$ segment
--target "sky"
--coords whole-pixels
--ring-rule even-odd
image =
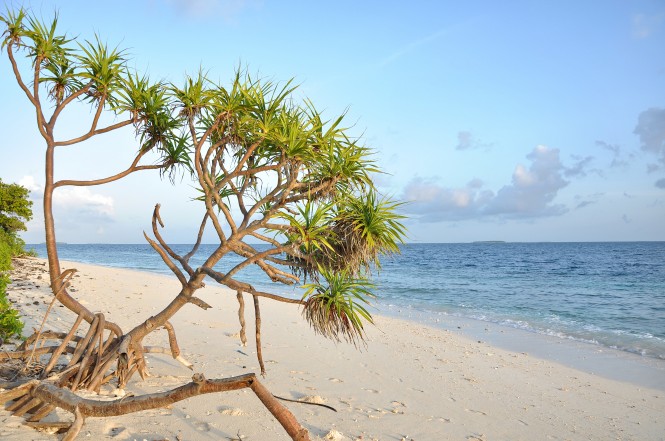
[[[94,39],[95,33],[111,45],[127,49],[131,66],[154,77],[181,85],[186,74],[196,74],[201,67],[220,83],[229,85],[237,66],[280,83],[294,78],[300,96],[309,98],[332,119],[345,111],[351,132],[375,150],[375,159],[386,174],[376,176],[381,193],[402,201],[409,242],[464,242],[494,240],[529,242],[554,241],[665,241],[665,4],[662,0],[514,1],[374,1],[144,0],[104,2],[68,1],[3,2],[2,11],[22,5],[49,21],[57,9],[60,31],[81,39]],[[161,203],[166,239],[173,244],[194,242],[202,208],[190,199],[197,193],[188,178],[171,185],[154,172],[144,172],[105,186],[59,188],[54,195],[58,241],[73,243],[142,243],[155,203]],[[30,188],[36,214],[23,235],[27,243],[44,242],[43,219],[40,213],[44,147],[29,103],[18,87],[4,50],[0,55],[0,179]],[[99,178],[125,169],[138,148],[130,129],[57,151],[55,179]],[[63,138],[87,131],[91,109],[81,105],[64,117],[57,135]]]

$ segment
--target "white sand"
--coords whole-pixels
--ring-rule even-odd
[[[369,344],[362,352],[347,344],[335,344],[314,334],[301,317],[296,306],[262,300],[263,350],[268,376],[262,381],[275,395],[324,403],[338,409],[338,413],[318,406],[284,403],[315,438],[339,440],[665,440],[665,391],[607,379],[529,355],[504,350],[450,332],[400,320],[376,317],[376,327],[368,328]],[[249,390],[199,396],[166,408],[111,418],[89,418],[78,439],[147,440],[230,440],[288,440],[288,436]],[[239,329],[235,293],[211,284],[198,294],[214,308],[205,311],[188,304],[173,320],[183,354],[209,379],[259,371],[253,341],[253,310],[250,298],[246,296],[249,346],[241,347],[237,333]],[[66,262],[63,266],[80,270],[73,280],[74,295],[85,305],[119,324],[126,331],[161,308],[178,292],[178,281],[166,276]],[[42,319],[51,295],[46,285],[47,275],[18,270],[8,292],[27,319],[26,333]],[[192,372],[165,355],[147,354],[152,376],[145,381],[136,378],[127,389],[137,394],[173,388],[190,380]],[[21,426],[22,420],[1,410],[0,439],[57,439]],[[48,320],[48,329],[67,330],[75,317],[58,306]],[[149,335],[146,344],[168,346],[164,330]]]

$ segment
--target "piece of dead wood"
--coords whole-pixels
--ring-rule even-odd
[[[278,399],[289,402],[297,403],[302,404],[320,406],[329,409],[335,412],[338,412],[334,407],[321,403],[312,402],[308,401],[291,399],[274,395],[273,396]]]

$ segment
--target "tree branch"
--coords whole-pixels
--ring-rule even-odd
[[[187,284],[187,280],[182,273],[169,258],[166,253],[156,242],[149,238],[144,231],[144,236],[146,240],[151,246],[160,256],[169,269],[174,273],[184,288]]]
[[[54,183],[54,189],[63,186],[94,186],[113,182],[125,177],[132,173],[147,170],[154,170],[163,168],[163,165],[151,165],[137,166],[138,163],[147,152],[148,151],[140,151],[128,169],[115,175],[100,179],[94,180],[78,181],[80,180],[62,180]]]
[[[95,128],[99,115],[96,115],[95,121],[93,121],[93,126],[90,131],[86,134],[76,138],[65,141],[60,141],[53,144],[54,147],[65,146],[76,144],[89,139],[94,136],[105,133],[124,127],[133,123],[135,121],[132,119],[126,120],[101,129],[95,129]],[[101,106],[97,113],[101,112]]]
[[[70,104],[73,100],[77,98],[89,90],[89,89],[93,83],[90,81],[87,85],[78,90],[74,93],[70,95],[57,106],[49,121],[48,125],[50,130],[53,130],[57,119],[66,106]]]

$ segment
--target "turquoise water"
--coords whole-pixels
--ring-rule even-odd
[[[457,244],[410,244],[402,246],[402,254],[385,260],[379,276],[377,312],[398,315],[402,310],[417,311],[420,317],[435,317],[442,322],[452,316],[469,318],[565,339],[580,341],[665,360],[665,242],[614,243],[479,243]],[[171,274],[158,256],[148,245],[70,244],[59,247],[61,259],[101,265]],[[244,273],[246,281],[267,290],[296,297],[302,294],[300,290],[273,284],[253,265]],[[240,259],[229,258],[221,263],[221,270],[232,268]],[[174,245],[175,251],[182,253],[190,251],[187,245]],[[39,256],[45,257],[44,245],[33,245]],[[200,256],[213,249],[213,245],[201,245]],[[202,262],[192,258],[193,267]]]

